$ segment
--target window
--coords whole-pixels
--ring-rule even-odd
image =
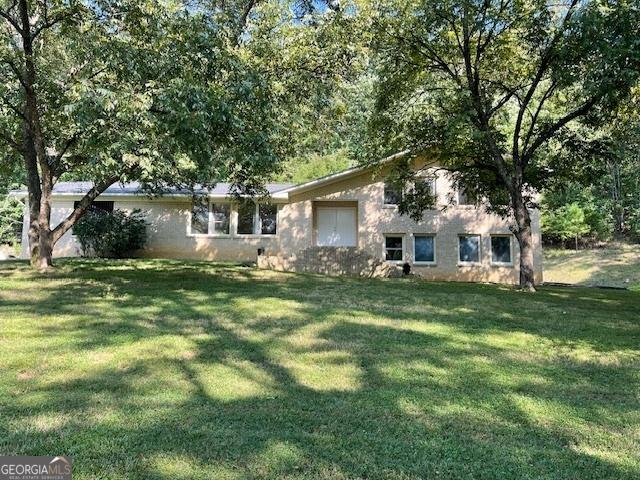
[[[256,208],[255,203],[248,201],[247,202],[241,203],[238,207],[238,217],[237,234],[254,234],[255,230],[255,218]]]
[[[475,205],[476,203],[475,199],[470,194],[466,189],[463,188],[459,188],[457,194],[457,201],[458,205]]]
[[[421,178],[417,178],[414,183],[416,193],[425,193],[431,196],[436,196],[436,177],[423,177]]]
[[[229,235],[230,217],[230,204],[216,204],[212,205],[213,219],[213,233],[218,234],[225,235]]]
[[[191,213],[191,234],[209,234],[209,202],[207,198],[202,197],[200,198],[194,198]]]
[[[435,240],[434,236],[420,235],[416,235],[414,238],[414,262],[431,263],[435,263]]]
[[[459,235],[459,261],[462,263],[480,263],[480,235]]]
[[[114,208],[114,201],[93,201],[90,205],[88,209],[89,212],[98,213],[109,213],[113,212]],[[76,209],[80,202],[75,200],[74,205],[74,209]]]
[[[512,264],[511,251],[511,236],[492,236],[491,239],[492,263],[497,264]]]
[[[384,205],[397,205],[401,202],[402,198],[402,192],[394,185],[390,183],[385,183],[384,188]]]
[[[251,201],[247,201],[238,205],[238,215],[237,234],[244,235],[252,234],[273,235],[277,234],[277,205],[265,204],[257,204]]]
[[[403,236],[397,235],[389,235],[385,237],[385,260],[387,261],[402,262],[404,258],[404,240]]]
[[[260,230],[263,235],[275,235],[277,230],[277,206],[269,204],[260,204],[259,208]]]

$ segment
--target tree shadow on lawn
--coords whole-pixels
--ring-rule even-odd
[[[640,295],[627,292],[545,287],[533,296],[507,287],[413,281],[368,280],[262,272],[243,267],[196,262],[155,261],[140,269],[135,262],[111,263],[71,262],[72,268],[46,277],[47,282],[38,290],[39,299],[34,302],[16,301],[0,299],[5,308],[31,315],[69,314],[90,323],[91,328],[77,335],[87,348],[119,341],[119,337],[108,335],[115,330],[134,337],[147,334],[151,326],[158,328],[157,318],[162,316],[170,328],[183,327],[186,318],[192,325],[197,317],[206,321],[212,314],[246,322],[255,316],[258,320],[251,326],[255,331],[294,328],[299,325],[290,318],[338,316],[342,318],[362,314],[384,317],[399,321],[443,322],[471,334],[520,332],[546,338],[559,345],[589,345],[594,351],[605,352],[637,347],[640,330],[637,314],[640,309]],[[262,306],[267,299],[276,303],[271,310],[290,309],[289,315],[260,315]],[[238,309],[238,300],[256,304],[253,309]],[[60,327],[43,325],[43,333],[47,335]],[[80,330],[72,322],[63,326],[72,333]],[[55,284],[56,278],[65,281],[63,286]],[[105,309],[110,310],[106,320],[102,317]],[[106,331],[95,329],[102,325]]]
[[[100,270],[86,265],[70,274],[59,273],[65,289],[51,281],[39,302],[0,304],[0,318],[4,309],[47,318],[52,300],[65,321],[43,325],[37,335],[68,338],[47,354],[112,355],[106,362],[96,362],[78,374],[36,378],[10,386],[21,395],[4,399],[0,449],[8,453],[72,455],[78,478],[105,477],[148,478],[276,477],[280,476],[392,478],[424,477],[479,478],[636,478],[639,473],[637,453],[620,438],[629,419],[637,420],[638,400],[634,388],[639,382],[633,365],[583,363],[572,358],[545,358],[489,342],[484,335],[525,334],[560,343],[564,334],[567,343],[600,345],[603,352],[636,348],[638,335],[605,337],[594,330],[566,329],[548,319],[528,318],[551,309],[575,308],[575,293],[556,288],[542,293],[524,314],[519,294],[490,287],[368,281],[276,274],[235,268],[168,265],[141,281],[139,270]],[[503,307],[501,316],[491,309],[504,303],[505,295],[513,304]],[[43,419],[58,419],[51,429]],[[400,299],[399,306],[381,298]]]

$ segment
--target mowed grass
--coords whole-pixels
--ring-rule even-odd
[[[623,287],[640,291],[640,245],[619,245],[618,247],[578,250],[544,248],[544,280],[548,282],[555,282],[594,286]]]
[[[533,295],[498,286],[432,283],[415,280],[362,280],[277,273],[227,265],[170,261],[74,261],[60,261],[55,272],[45,276],[32,272],[22,263],[0,264],[0,453],[72,456],[75,479],[319,478],[640,479],[640,292],[545,287]]]

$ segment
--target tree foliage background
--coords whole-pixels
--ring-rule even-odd
[[[580,241],[588,243],[616,240],[640,241],[640,96],[636,87],[630,98],[604,118],[596,118],[590,122],[582,122],[566,133],[551,154],[565,172],[561,180],[550,182],[543,191],[542,209],[543,219],[560,218],[568,205],[577,205],[585,214],[586,231],[579,235]],[[552,243],[562,238],[561,232],[553,226],[554,221],[546,221],[545,239]]]

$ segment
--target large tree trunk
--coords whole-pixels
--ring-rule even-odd
[[[19,0],[18,5],[20,17],[22,43],[24,55],[24,71],[21,81],[25,92],[23,135],[23,156],[27,175],[30,209],[30,224],[28,233],[31,263],[35,268],[48,268],[51,264],[51,244],[48,240],[50,209],[50,202],[48,198],[46,202],[49,208],[46,212],[42,212],[42,204],[43,188],[52,185],[40,122],[36,89],[37,80],[33,44],[32,26],[29,16],[29,6],[27,0]],[[40,173],[48,175],[41,183]],[[46,231],[42,226],[46,224]],[[40,172],[37,170],[40,164]]]
[[[30,213],[29,217],[28,242],[30,260],[31,266],[36,268],[38,267],[39,253],[39,244],[40,240],[38,219],[39,217],[39,201],[35,200],[33,194],[29,193],[29,207]]]
[[[39,223],[41,196],[40,186],[37,177],[33,180],[29,174],[28,176],[29,190],[28,198],[29,206],[29,216],[28,243],[30,260],[32,267],[37,267],[39,255],[40,228]]]
[[[53,265],[52,258],[53,248],[54,244],[53,237],[50,226],[51,208],[52,183],[48,177],[43,175],[43,182],[42,195],[38,220],[39,230],[39,242],[37,268],[42,271],[47,271]]]
[[[52,260],[53,246],[52,236],[50,231],[43,232],[41,231],[39,238],[39,251],[37,263],[37,268],[41,271],[46,272],[51,268],[53,264]]]
[[[29,223],[28,236],[30,259],[32,267],[38,267],[40,228],[39,224],[41,197],[41,189],[39,175],[37,167],[37,158],[33,141],[28,126],[25,125],[23,135],[23,152],[25,167],[27,174],[29,213]]]
[[[530,215],[520,191],[513,193],[513,206],[517,229],[515,233],[519,244],[520,254],[520,288],[527,291],[535,291],[534,258],[533,238],[531,224],[531,219]]]
[[[39,175],[37,167],[37,156],[30,127],[25,121],[23,127],[23,149],[22,151],[27,178],[28,190],[29,216],[28,243],[31,263],[32,267],[37,267],[39,252],[39,220],[41,197],[41,189]],[[25,111],[25,119],[27,114]]]

